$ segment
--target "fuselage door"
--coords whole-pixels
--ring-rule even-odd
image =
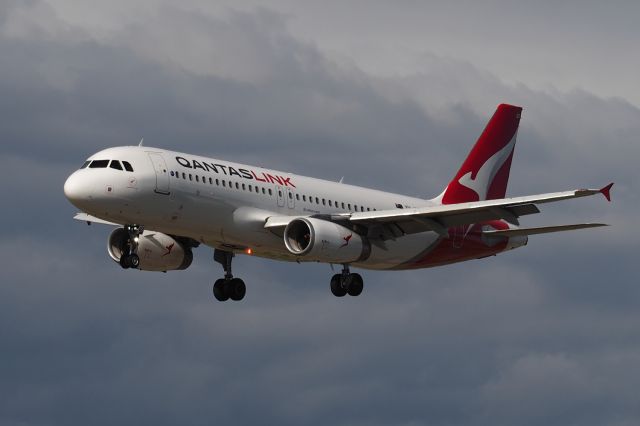
[[[296,206],[295,205],[294,195],[289,187],[288,189],[287,187],[286,192],[288,206],[291,210],[292,209]]]
[[[168,174],[166,163],[162,155],[163,154],[150,152],[148,154],[150,158],[153,165],[156,176],[156,183],[155,192],[161,194],[167,195],[170,194],[170,183],[169,172]]]
[[[275,187],[277,199],[277,205],[280,207],[284,207],[285,205],[285,198],[283,188],[279,186],[277,186]]]

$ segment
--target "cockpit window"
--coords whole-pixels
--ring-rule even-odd
[[[130,163],[126,161],[122,161],[122,163],[126,171],[131,172],[133,172],[133,169]]]
[[[79,168],[81,169],[84,169],[85,168],[89,165],[91,161],[90,160],[86,160],[88,161],[85,161],[83,165]]]
[[[119,161],[115,160],[112,160],[109,166],[110,168],[118,170],[123,170],[121,165]]]
[[[90,163],[89,168],[105,168],[108,166],[109,162],[109,160],[95,160]]]

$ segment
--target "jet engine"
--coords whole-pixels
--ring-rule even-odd
[[[157,232],[146,230],[139,237],[137,244],[137,254],[140,260],[138,269],[152,271],[182,270],[188,268],[192,262],[193,258],[193,254],[190,245],[179,241],[172,236]],[[108,253],[113,260],[119,263],[122,255],[127,250],[129,237],[129,233],[123,228],[117,228],[111,234],[108,241]]]
[[[346,227],[330,221],[314,218],[297,218],[288,223],[284,232],[284,239],[285,245],[290,252],[306,260],[333,263],[351,263],[366,260],[371,252],[371,247],[367,239]]]

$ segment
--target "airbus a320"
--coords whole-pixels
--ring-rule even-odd
[[[232,274],[232,259],[239,253],[283,261],[328,263],[342,266],[342,270],[330,278],[330,291],[337,297],[361,295],[364,279],[350,268],[377,270],[402,270],[432,267],[491,256],[526,245],[529,235],[604,226],[601,222],[530,228],[520,227],[519,217],[538,213],[540,204],[600,194],[610,201],[611,184],[599,189],[582,189],[509,198],[505,197],[522,108],[502,103],[497,109],[455,176],[440,195],[431,199],[423,199],[221,160],[139,145],[105,149],[89,157],[80,169],[70,175],[64,185],[65,197],[80,210],[75,219],[115,226],[108,239],[108,255],[122,267],[150,271],[184,270],[193,262],[193,248],[203,244],[214,249],[214,260],[222,265],[225,275],[213,283],[213,295],[218,301],[243,300],[246,292],[245,282]]]

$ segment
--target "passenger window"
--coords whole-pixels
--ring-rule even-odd
[[[182,178],[186,180],[186,175],[183,171],[182,176]]]
[[[246,190],[246,186],[243,182],[242,187],[243,188],[241,189]]]
[[[197,175],[194,177],[196,178],[196,182],[199,182],[199,176]]]
[[[122,163],[126,171],[131,172],[133,172],[134,171],[130,163],[126,161],[122,161]]]
[[[300,201],[298,200],[300,200],[299,194],[296,194],[296,200]]]
[[[216,182],[216,186],[219,186],[219,179],[216,179],[215,182]]]
[[[293,196],[291,192],[288,193],[289,199],[293,199]]]
[[[306,196],[307,195],[303,195],[302,197],[304,202],[305,201],[306,202],[307,201]]]
[[[239,185],[237,181],[235,184],[236,189],[239,189]]]
[[[351,210],[351,204],[349,203],[346,205],[348,206],[348,210]]]
[[[213,180],[210,176],[209,178],[209,184],[212,185],[213,185]]]
[[[112,160],[110,163],[109,167],[113,169],[119,170],[121,171],[123,170],[121,165],[119,161],[115,160]]]
[[[90,163],[89,168],[105,168],[108,166],[109,160],[95,160]]]
[[[248,185],[248,191],[251,192],[252,192],[252,185]]]
[[[189,174],[189,180],[192,181],[193,179],[193,178],[192,174]]]
[[[319,202],[319,198],[317,197],[315,197],[315,201],[317,205],[318,204],[321,202]]]
[[[174,171],[170,171],[170,176],[174,177],[172,176],[174,176]]]
[[[268,191],[269,195],[272,196],[273,195],[271,187]]]
[[[341,203],[342,209],[345,209],[345,203],[343,202]]]
[[[202,183],[206,183],[206,177],[204,176],[202,176]]]
[[[332,205],[332,201],[330,200],[329,199],[328,203],[331,208]]]
[[[225,187],[226,187],[226,181],[222,180],[222,186]]]
[[[326,201],[323,197],[322,202],[323,207],[325,204],[326,206]]]
[[[90,160],[86,160],[88,161],[85,161],[83,165],[79,168],[81,169],[84,169],[85,168],[89,165],[91,161]]]
[[[264,187],[262,189],[262,194],[265,195],[266,193],[266,191]]]

